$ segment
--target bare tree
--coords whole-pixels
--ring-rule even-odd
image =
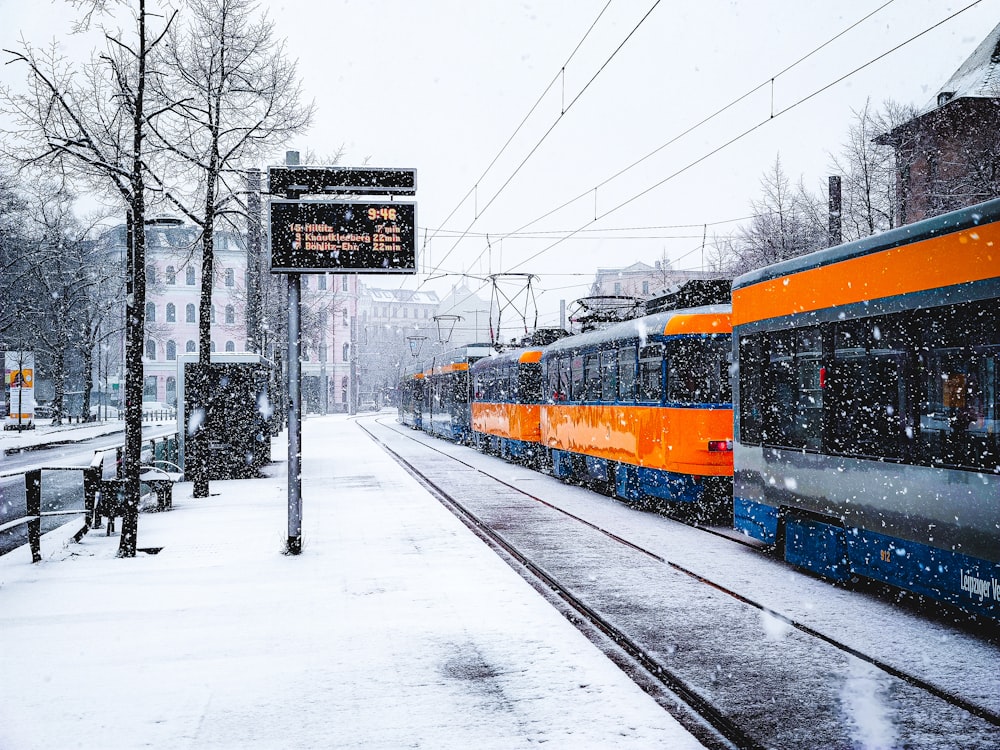
[[[816,198],[810,194],[801,181],[793,188],[784,172],[779,155],[771,168],[761,179],[762,198],[751,202],[753,217],[747,225],[742,226],[731,236],[716,242],[715,265],[726,273],[738,274],[825,247],[826,230],[821,207]]]
[[[18,193],[16,179],[11,175],[0,172],[0,278],[4,279],[0,286],[0,337],[5,337],[17,324],[20,319],[20,302],[22,285],[18,283],[17,276],[22,267],[26,215],[23,197]]]
[[[218,219],[225,219],[235,227],[234,216],[245,216],[245,202],[238,200],[248,166],[265,153],[307,127],[313,114],[313,105],[303,106],[295,63],[286,58],[283,42],[275,40],[273,24],[264,16],[256,16],[256,3],[251,0],[189,0],[189,23],[172,31],[162,54],[176,74],[159,80],[163,98],[181,102],[155,129],[162,144],[181,164],[180,178],[197,187],[192,191],[184,183],[172,187],[167,194],[179,209],[201,229],[202,274],[199,307],[199,362],[209,364],[211,340],[210,315],[214,277],[214,233]],[[194,497],[208,497],[206,436],[199,429],[190,435],[196,464],[194,475]]]
[[[79,23],[86,27],[116,10],[129,10],[134,25],[128,34],[109,24],[103,28],[106,47],[94,53],[89,63],[78,68],[62,57],[56,45],[45,51],[23,42],[18,50],[6,50],[12,61],[28,68],[28,92],[20,95],[3,90],[0,96],[16,123],[14,132],[7,134],[17,140],[18,149],[4,148],[25,164],[48,165],[68,177],[84,180],[100,192],[110,192],[126,207],[131,231],[129,267],[131,286],[127,295],[126,340],[126,441],[124,459],[126,511],[123,517],[119,556],[134,557],[137,542],[142,405],[142,358],[145,294],[145,226],[148,175],[154,156],[147,141],[148,126],[171,104],[151,101],[148,83],[157,73],[150,66],[151,58],[170,26],[176,12],[165,16],[152,10],[146,0],[71,0],[72,5],[83,12]]]
[[[66,401],[67,388],[74,384],[82,394],[81,417],[89,416],[91,372],[98,339],[108,334],[110,313],[120,307],[122,282],[119,264],[106,262],[96,242],[89,240],[99,216],[83,223],[73,212],[75,197],[63,187],[46,180],[40,175],[24,184],[31,186],[23,192],[25,209],[17,247],[4,270],[4,306],[10,310],[5,316],[7,323],[16,323],[17,349],[27,344],[36,354],[36,370],[53,379],[53,423],[58,425],[69,412]]]
[[[915,108],[886,101],[877,112],[868,100],[860,111],[853,111],[853,120],[839,155],[831,155],[831,170],[843,178],[842,226],[844,240],[849,241],[881,232],[896,226],[899,221],[896,191],[896,157],[893,148],[881,138],[915,116]]]

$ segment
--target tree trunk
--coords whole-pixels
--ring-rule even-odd
[[[202,273],[199,306],[199,366],[195,377],[198,382],[193,384],[192,392],[201,395],[200,403],[193,405],[198,413],[198,426],[193,432],[189,431],[189,438],[192,442],[195,471],[193,479],[193,496],[197,498],[208,497],[210,493],[208,475],[210,466],[209,433],[206,422],[209,411],[210,396],[206,383],[208,368],[211,363],[211,316],[214,273],[214,214],[208,209],[202,235]],[[207,193],[206,206],[211,206],[214,201],[214,180],[210,179]]]
[[[143,159],[143,145],[145,109],[144,104],[147,46],[146,31],[145,0],[139,0],[138,20],[138,67],[132,126],[133,137],[130,182],[130,261],[127,265],[128,280],[131,284],[131,295],[127,302],[126,317],[125,449],[123,459],[125,507],[123,514],[118,557],[135,557],[137,547],[142,438],[143,352],[145,333],[145,299],[146,295],[145,256],[145,217]]]

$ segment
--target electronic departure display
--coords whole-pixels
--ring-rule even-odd
[[[414,274],[416,270],[415,247],[416,203],[378,202],[286,200],[272,199],[270,208],[271,270],[277,273],[312,273],[326,271],[348,273],[395,273]]]

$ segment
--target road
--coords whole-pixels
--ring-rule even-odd
[[[40,467],[88,467],[96,452],[103,449],[111,449],[124,444],[124,432],[117,432],[76,442],[29,450],[0,457],[0,526],[25,515],[25,497],[23,472]],[[82,509],[84,505],[82,472],[78,471],[42,471],[42,511]],[[23,525],[0,533],[0,556],[27,542],[27,528]],[[171,424],[144,426],[143,437],[146,441],[173,433],[176,428]],[[49,531],[70,520],[68,516],[55,516],[42,520],[42,533]],[[112,454],[105,461],[105,476],[114,476],[114,458]],[[54,434],[53,439],[72,439],[71,432]]]

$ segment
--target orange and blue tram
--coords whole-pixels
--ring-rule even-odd
[[[543,398],[540,414],[539,437],[556,477],[600,485],[622,500],[638,503],[680,503],[707,509],[731,504],[733,428],[730,379],[731,323],[729,305],[712,306],[663,312],[562,339],[546,347],[541,355]]]
[[[732,299],[736,362],[734,528],[780,549],[788,561],[834,580],[861,577],[883,582],[995,618],[1000,615],[1000,199],[747,273],[734,281]]]
[[[477,449],[514,461],[540,465],[543,458],[540,442],[540,414],[542,397],[541,360],[543,350],[540,346],[511,350],[479,360],[472,366],[473,398],[471,413],[473,441]]]

